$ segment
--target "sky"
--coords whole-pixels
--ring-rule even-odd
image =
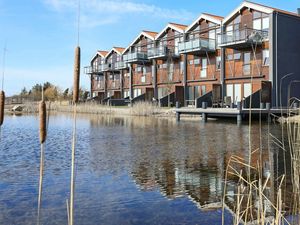
[[[58,86],[63,90],[72,86],[73,77],[74,50],[77,45],[77,24],[78,0],[0,0],[0,59],[0,72],[5,74],[4,90],[7,96],[19,93],[23,87],[30,89],[34,84],[48,81]],[[127,47],[137,36],[143,30],[147,30],[159,32],[170,22],[180,23],[189,25],[203,12],[219,15],[225,17],[243,1],[237,0],[228,0],[224,1],[218,0],[211,1],[201,0],[81,0],[80,6],[81,10],[80,23],[80,45],[82,53],[81,58],[81,87],[89,88],[88,76],[83,73],[83,67],[89,65],[90,60],[97,50],[109,50],[113,47]],[[300,0],[255,0],[255,2],[295,12],[300,6]],[[3,65],[4,46],[7,48],[4,67]]]

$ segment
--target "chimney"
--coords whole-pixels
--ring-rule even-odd
[[[300,14],[300,8],[297,8],[297,12],[299,16]]]

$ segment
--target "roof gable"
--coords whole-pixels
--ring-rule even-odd
[[[275,9],[267,6],[266,6],[258,4],[252,2],[244,1],[226,17],[224,18],[223,23],[225,24],[233,18],[234,18],[234,16],[238,15],[242,9],[247,8],[252,9],[268,14],[272,13],[274,10]]]
[[[127,48],[123,50],[122,54],[123,54],[132,46],[142,37],[144,36],[145,37],[149,38],[150,40],[154,40],[156,35],[157,35],[157,32],[147,31],[142,31],[134,40]]]
[[[196,25],[198,22],[199,21],[203,19],[204,20],[206,20],[212,22],[216,24],[221,25],[223,18],[223,17],[218,16],[210,14],[204,13],[202,13],[188,28],[187,26],[186,32],[188,32],[192,30]]]
[[[107,53],[105,58],[107,58],[114,52],[115,52],[119,55],[123,55],[122,54],[125,49],[126,48],[118,47],[114,47]]]
[[[164,29],[158,34],[157,35],[155,39],[157,39],[161,38],[168,29],[172,29],[175,30],[180,33],[184,33],[186,28],[188,27],[185,25],[173,23],[168,23]]]
[[[98,56],[100,56],[104,58],[107,56],[108,52],[109,51],[106,51],[98,50],[96,54],[92,57],[91,61],[92,61]]]

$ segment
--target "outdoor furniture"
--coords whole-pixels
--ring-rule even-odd
[[[232,101],[231,96],[225,96],[224,99],[224,107],[225,107],[228,108],[226,107],[230,108],[232,104]]]
[[[222,99],[218,98],[211,97],[212,105],[213,108],[218,108],[222,106]]]

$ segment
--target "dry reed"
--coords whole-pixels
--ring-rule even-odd
[[[73,102],[76,103],[78,102],[79,98],[79,94],[80,76],[80,48],[78,45],[75,49],[75,53],[74,70],[74,81],[73,86],[74,84],[73,91]]]
[[[47,133],[46,126],[46,120],[47,116],[46,109],[46,105],[45,101],[41,101],[39,104],[39,127],[40,143],[43,144],[45,142]]]
[[[1,127],[4,121],[4,114],[5,98],[5,93],[4,91],[0,91],[0,125]]]

